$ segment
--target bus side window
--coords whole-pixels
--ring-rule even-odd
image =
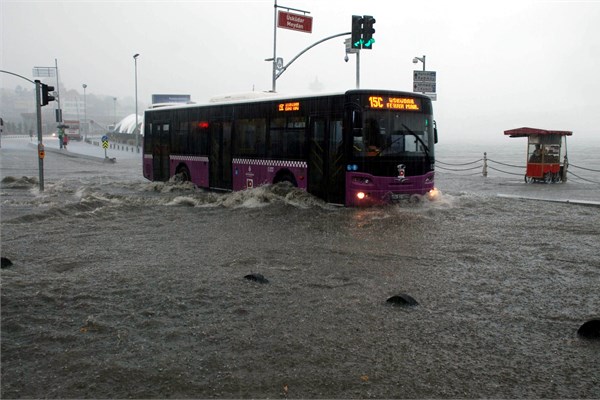
[[[235,126],[235,133],[234,152],[236,155],[249,156],[264,156],[266,152],[266,119],[262,118],[263,119],[241,119],[236,121]]]
[[[207,155],[209,147],[209,137],[210,127],[209,123],[205,120],[200,120],[201,116],[194,116],[189,125],[189,138],[188,140],[190,153],[196,155]]]
[[[144,153],[152,153],[152,125],[154,125],[150,122],[143,125],[145,126],[144,133]]]
[[[189,127],[189,123],[186,121],[181,121],[178,125],[178,129],[172,137],[172,147],[171,151],[175,153],[179,153],[184,154],[189,152],[188,147]]]

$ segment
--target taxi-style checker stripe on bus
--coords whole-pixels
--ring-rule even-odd
[[[234,158],[233,161],[234,164],[253,165],[268,166],[277,167],[300,168],[307,168],[307,162],[303,161],[298,161],[276,160],[254,159],[240,159]]]
[[[209,161],[208,157],[202,156],[188,156],[170,155],[170,159],[172,160],[181,161],[192,161],[207,162]]]

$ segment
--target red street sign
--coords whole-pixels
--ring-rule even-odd
[[[278,27],[293,30],[309,33],[312,33],[312,17],[304,15],[296,14],[278,10]]]

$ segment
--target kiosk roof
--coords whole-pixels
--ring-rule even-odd
[[[533,128],[525,127],[521,127],[523,128],[518,128],[504,131],[504,135],[508,135],[511,137],[524,137],[538,135],[553,135],[570,136],[574,133],[571,131],[549,130]]]

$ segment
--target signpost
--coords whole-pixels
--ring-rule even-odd
[[[435,93],[436,91],[436,83],[434,82],[421,82],[415,81],[413,85],[413,91],[415,92],[430,93]]]
[[[56,71],[55,67],[33,67],[32,73],[34,77],[48,78],[57,76],[56,75]]]
[[[56,58],[54,67],[33,67],[32,73],[34,77],[45,78],[49,78],[56,77],[56,90],[53,96],[57,100],[56,109],[56,122],[60,124],[62,121],[62,111],[60,101],[60,91],[59,78],[58,63]]]
[[[436,71],[419,71],[415,70],[413,73],[413,92],[420,92],[429,96],[433,100],[437,100],[436,87]]]
[[[287,29],[308,33],[312,33],[312,17],[305,15],[295,14],[287,11],[283,11],[279,10],[278,13],[277,27]]]
[[[422,82],[431,82],[435,83],[436,81],[436,71],[424,71],[416,70],[413,75],[414,77],[414,81],[417,82],[417,81]]]
[[[107,150],[109,146],[108,137],[107,135],[103,135],[101,139],[102,143],[102,146],[104,150],[105,156],[105,158],[109,158],[107,156]]]
[[[277,54],[277,27],[308,33],[312,33],[312,17],[307,16],[310,12],[294,8],[279,6],[277,4],[277,0],[274,1],[273,53],[273,57],[264,60],[272,62],[272,92],[276,92],[276,80],[278,76],[278,70],[281,74],[286,67],[280,68],[279,69],[278,64],[283,65],[283,59],[279,64]],[[304,13],[304,15],[291,13],[290,10]],[[287,11],[278,10],[278,8],[285,8]]]

